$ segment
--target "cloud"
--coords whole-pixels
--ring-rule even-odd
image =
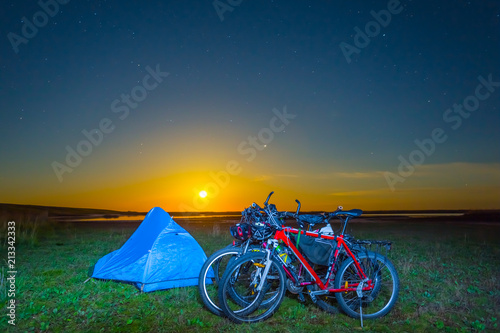
[[[388,191],[385,189],[372,189],[374,190],[369,190],[349,191],[339,192],[329,193],[328,195],[332,196],[351,197],[373,196],[375,196]]]
[[[370,172],[337,172],[333,174],[336,177],[346,178],[361,179],[367,179],[379,177],[383,175],[383,171],[374,171]]]
[[[500,176],[500,163],[480,163],[458,162],[450,162],[452,163],[432,164],[427,164],[416,166],[414,174],[407,178],[416,177],[447,177],[450,175],[457,175],[461,174],[470,176],[471,175],[475,175],[483,177],[487,176],[496,178]],[[309,175],[309,177],[317,179],[336,179],[340,178],[349,179],[374,179],[380,177],[384,178],[385,171],[372,170],[374,171],[360,172],[335,172],[313,175]]]
[[[500,163],[476,163],[455,162],[451,163],[423,165],[416,167],[414,174],[408,177],[402,185],[401,183],[398,189],[407,188],[445,187],[450,188],[460,188],[464,186],[495,186],[500,187]]]
[[[259,182],[266,181],[272,179],[273,179],[273,177],[269,175],[258,175],[260,176],[256,176],[253,180],[255,182]]]
[[[253,181],[258,182],[260,182],[278,178],[297,178],[298,176],[299,175],[287,174],[276,174],[272,175],[262,175],[256,176],[253,180]]]
[[[366,172],[334,172],[314,174],[309,174],[305,176],[312,179],[320,179],[318,180],[327,179],[337,179],[341,178],[348,179],[372,179],[380,177],[383,177],[384,171],[370,171]]]
[[[419,176],[427,176],[447,174],[465,174],[469,175],[474,174],[481,175],[500,176],[500,163],[480,163],[458,162],[453,162],[451,163],[422,165],[417,167],[416,168],[415,174]]]

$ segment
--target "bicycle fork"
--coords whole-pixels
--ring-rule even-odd
[[[272,263],[271,256],[271,252],[270,245],[273,245],[272,249],[274,249],[274,245],[276,245],[278,241],[273,239],[269,239],[268,242],[266,249],[266,254],[267,254],[263,272],[261,276],[261,279],[256,289],[258,293],[259,292],[261,291],[263,287]],[[263,266],[258,266],[261,267]]]

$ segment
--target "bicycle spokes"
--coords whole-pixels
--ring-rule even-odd
[[[355,290],[351,290],[341,293],[337,293],[337,298],[340,304],[348,315],[355,317],[360,317],[362,313],[365,318],[375,318],[386,314],[392,307],[396,300],[399,289],[399,280],[396,271],[388,259],[378,254],[374,253],[370,255],[362,255],[357,259],[367,279],[360,279],[358,269],[353,261],[346,263],[339,272],[338,284],[342,286],[356,286]]]
[[[279,306],[284,295],[286,277],[282,268],[278,262],[271,259],[267,259],[265,254],[254,253],[251,253],[238,259],[226,272],[221,282],[222,286],[219,290],[219,301],[225,313],[233,320],[237,322],[254,322],[266,319],[273,314]],[[263,287],[259,290],[259,286]]]

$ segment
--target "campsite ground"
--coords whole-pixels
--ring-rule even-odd
[[[133,286],[119,283],[92,280],[86,283],[88,268],[104,255],[120,247],[134,231],[138,224],[134,222],[46,224],[31,235],[28,227],[21,227],[21,220],[18,224],[19,240],[16,244],[15,326],[10,325],[6,315],[8,295],[6,267],[2,273],[0,329],[14,332],[35,331],[67,332],[78,331],[152,331],[178,332],[203,331],[322,332],[331,331],[346,332],[358,329],[361,323],[342,314],[332,315],[325,313],[308,301],[304,304],[299,303],[294,295],[288,294],[277,313],[267,321],[253,325],[236,325],[223,318],[217,317],[202,307],[196,286],[142,294]],[[398,270],[401,282],[399,300],[394,310],[384,318],[365,322],[365,331],[387,332],[440,331],[446,332],[497,331],[500,309],[500,224],[477,218],[467,220],[455,218],[429,220],[425,219],[360,219],[350,225],[350,233],[358,238],[389,239],[393,241],[393,248],[389,255]],[[234,221],[217,218],[181,219],[177,221],[195,237],[208,255],[232,241],[227,229]],[[3,267],[6,263],[8,243],[1,238]]]

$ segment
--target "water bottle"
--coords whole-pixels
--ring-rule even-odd
[[[291,259],[287,250],[285,249],[287,248],[281,247],[279,244],[276,248],[276,250],[278,254],[278,256],[282,259],[284,263],[288,264],[291,260]]]

